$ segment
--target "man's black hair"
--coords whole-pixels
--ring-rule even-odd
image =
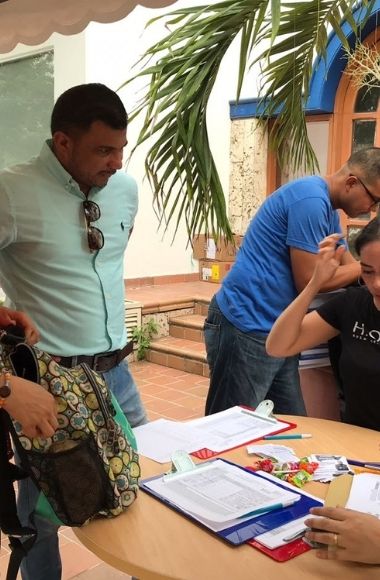
[[[349,170],[354,172],[359,171],[359,176],[364,179],[369,183],[373,183],[380,178],[380,147],[367,147],[359,150],[353,153],[348,160],[347,163]]]
[[[380,242],[380,219],[378,215],[377,217],[370,221],[360,232],[356,238],[354,243],[355,251],[359,256],[363,247],[368,244],[372,242]]]
[[[113,91],[104,85],[99,83],[89,83],[72,87],[59,96],[52,111],[51,122],[51,131],[52,135],[59,130],[68,133],[73,130],[88,131],[92,123],[96,121],[101,121],[113,129],[117,130],[127,128],[128,117],[124,106],[119,96]]]

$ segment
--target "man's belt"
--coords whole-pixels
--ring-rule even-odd
[[[80,355],[68,357],[53,356],[63,367],[71,368],[81,363],[86,363],[92,370],[100,372],[106,372],[117,366],[121,361],[133,351],[133,341],[129,341],[123,349],[119,349],[111,352],[100,353],[95,355]]]

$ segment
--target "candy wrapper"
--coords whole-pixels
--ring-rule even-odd
[[[268,458],[263,459],[259,459],[253,467],[256,470],[261,470],[272,474],[280,479],[300,488],[304,486],[309,481],[313,479],[313,474],[318,467],[318,462],[311,461],[306,457],[301,459],[297,462],[277,463]]]

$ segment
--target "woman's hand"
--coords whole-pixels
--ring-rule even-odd
[[[311,281],[315,286],[321,287],[330,280],[332,279],[341,263],[342,257],[346,250],[344,245],[337,246],[337,244],[342,237],[342,234],[331,234],[323,239],[319,244],[319,250],[313,275]]]
[[[23,312],[14,310],[4,307],[0,307],[0,328],[5,328],[11,325],[16,325],[20,326],[24,329],[26,342],[32,345],[36,343],[40,338],[39,332],[33,322],[27,314]]]
[[[58,427],[57,410],[54,397],[39,385],[16,376],[12,376],[10,381],[11,385],[11,394],[7,397],[4,409],[8,412],[11,417],[20,423],[24,434],[29,437],[51,437]]]
[[[316,554],[319,558],[351,561],[372,564],[380,564],[380,520],[371,515],[343,508],[322,507],[312,509],[311,514],[319,517],[306,520],[306,525],[319,531],[308,531],[305,536],[310,540],[325,544],[327,549],[317,550]]]

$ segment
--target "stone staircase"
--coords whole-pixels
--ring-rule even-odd
[[[146,359],[151,362],[183,371],[207,377],[209,376],[209,371],[207,363],[203,332],[203,325],[208,310],[209,300],[203,299],[194,299],[193,313],[188,313],[183,315],[169,316],[168,320],[169,326],[168,330],[169,334],[152,341],[150,347],[146,355]]]

